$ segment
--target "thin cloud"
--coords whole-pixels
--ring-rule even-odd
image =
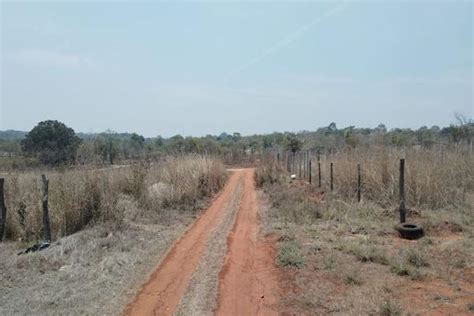
[[[48,50],[38,49],[24,49],[6,54],[6,59],[12,62],[28,66],[39,67],[69,68],[78,68],[91,66],[92,64],[90,59],[82,55],[71,53],[66,53]]]
[[[344,2],[337,6],[330,10],[329,10],[321,16],[317,17],[307,24],[304,25],[288,35],[280,41],[271,46],[261,54],[252,59],[235,70],[229,73],[228,77],[231,77],[244,71],[254,65],[260,62],[264,59],[270,55],[283,48],[288,46],[298,38],[308,31],[316,25],[320,23],[329,18],[335,14],[347,8],[347,4]]]

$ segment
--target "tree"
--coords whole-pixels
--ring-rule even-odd
[[[118,145],[117,141],[112,133],[113,132],[108,131],[108,132],[98,135],[94,141],[94,147],[96,154],[102,157],[102,162],[104,163],[108,160],[111,165],[113,165],[114,161],[117,157],[119,153]]]
[[[28,154],[35,155],[38,157],[41,163],[54,166],[69,163],[74,163],[75,161],[77,150],[81,142],[80,138],[76,136],[73,129],[58,121],[54,120],[48,120],[41,122],[30,131],[22,142],[22,150]]]
[[[129,140],[130,144],[130,148],[132,151],[132,156],[138,156],[143,153],[145,146],[145,138],[142,136],[135,133],[132,133]]]
[[[288,133],[286,137],[286,148],[292,152],[292,153],[296,153],[298,151],[302,148],[302,143],[297,137],[294,133]]]

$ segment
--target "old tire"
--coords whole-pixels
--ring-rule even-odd
[[[412,240],[418,239],[424,236],[424,232],[423,228],[415,224],[407,223],[403,223],[398,225],[397,224],[396,230],[399,232],[399,236],[402,238]]]

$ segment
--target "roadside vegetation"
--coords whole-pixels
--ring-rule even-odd
[[[286,293],[281,305],[289,313],[313,315],[318,314],[392,315],[433,313],[467,315],[473,302],[474,283],[474,156],[469,154],[469,148],[447,151],[441,155],[436,149],[406,148],[403,153],[407,162],[406,182],[408,221],[424,226],[426,236],[416,241],[400,239],[395,229],[398,219],[398,160],[402,151],[380,147],[370,147],[338,151],[334,154],[321,157],[323,176],[321,189],[318,185],[317,170],[313,169],[312,185],[301,179],[292,180],[284,159],[277,160],[275,155],[269,155],[256,170],[256,183],[261,189],[268,206],[262,215],[266,234],[278,236],[276,262],[283,270],[282,283]],[[362,165],[362,201],[358,203],[356,195],[358,162]],[[334,162],[334,192],[329,189],[329,162]]]
[[[122,308],[146,280],[149,274],[169,247],[208,204],[213,196],[221,189],[227,179],[227,172],[223,164],[217,159],[195,155],[180,157],[168,157],[157,163],[138,162],[125,167],[98,169],[87,167],[70,170],[49,170],[49,204],[52,238],[51,246],[43,251],[18,256],[17,253],[42,239],[42,221],[40,171],[12,172],[5,175],[5,198],[8,212],[5,239],[0,245],[0,315],[23,314],[50,315],[67,313],[73,315],[93,314],[110,315],[120,314]]]
[[[50,187],[49,202],[51,225],[54,239],[69,235],[82,229],[87,226],[105,222],[111,223],[119,227],[129,220],[152,219],[156,222],[167,221],[173,217],[173,213],[188,210],[195,212],[200,209],[204,200],[219,191],[226,181],[226,171],[222,163],[213,158],[198,156],[188,156],[179,158],[168,157],[159,163],[149,164],[143,162],[118,168],[104,169],[83,168],[79,169],[49,172]],[[5,239],[14,240],[35,241],[41,237],[42,218],[40,172],[7,173],[5,184],[5,199],[8,212]],[[135,203],[139,209],[125,209],[120,207],[126,201]]]

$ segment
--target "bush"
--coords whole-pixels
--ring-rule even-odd
[[[77,137],[73,129],[60,122],[51,120],[41,122],[30,131],[22,142],[22,149],[27,153],[37,155],[43,164],[55,166],[68,163],[72,163],[75,161],[77,150],[81,142],[80,138]]]

